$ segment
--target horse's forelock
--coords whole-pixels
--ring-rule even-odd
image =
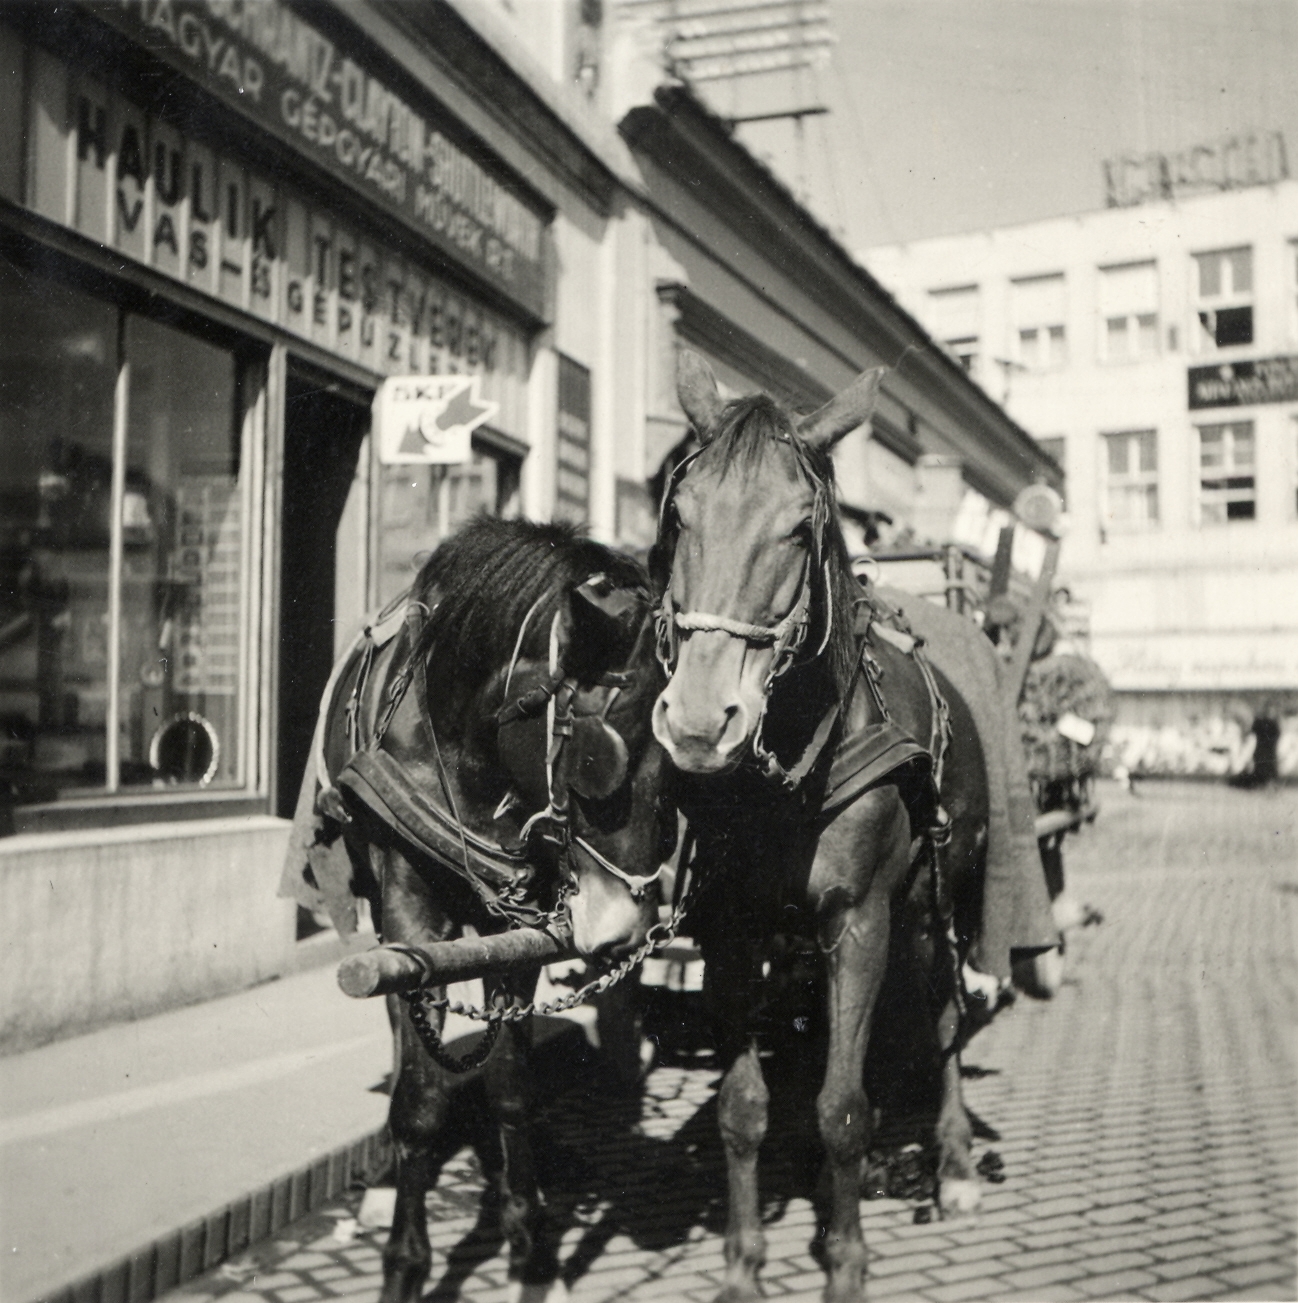
[[[574,527],[560,523],[545,524],[480,516],[438,547],[421,569],[411,593],[430,608],[428,679],[430,708],[447,718],[456,717],[512,655],[524,620],[529,620],[518,654],[527,660],[547,657],[552,618],[567,593],[594,574],[605,573],[616,587],[647,588],[647,577],[639,563],[580,534]]]
[[[732,468],[752,468],[779,443],[789,445],[799,470],[814,490],[812,527],[820,550],[818,564],[822,567],[828,562],[830,594],[820,594],[822,602],[829,598],[833,613],[833,622],[825,652],[828,670],[841,691],[845,692],[856,667],[854,602],[860,589],[852,573],[837,507],[833,459],[827,450],[810,444],[798,434],[794,419],[780,404],[765,394],[737,398],[726,405],[717,421],[714,434],[700,455],[702,465],[715,466],[722,477]]]

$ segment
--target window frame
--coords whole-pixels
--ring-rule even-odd
[[[98,299],[114,312],[117,328],[111,438],[112,460],[109,501],[109,546],[106,642],[105,778],[101,785],[69,788],[39,802],[16,802],[11,808],[13,833],[46,833],[192,819],[263,814],[269,809],[270,758],[266,686],[273,676],[267,656],[267,632],[274,622],[265,530],[269,519],[266,442],[272,398],[272,346],[163,295],[142,290],[136,277],[116,278],[66,256],[61,252],[20,238],[0,243],[0,253],[26,273]],[[241,637],[238,650],[239,692],[236,779],[217,788],[195,784],[156,788],[121,781],[121,657],[126,481],[130,403],[130,372],[126,344],[129,320],[134,317],[162,325],[231,353],[235,371],[233,416],[240,468],[238,498],[243,526],[239,561]]]
[[[1135,262],[1097,266],[1097,357],[1106,365],[1120,365],[1147,362],[1159,358],[1163,351],[1161,335],[1162,322],[1159,265],[1156,259],[1147,259]],[[1106,278],[1122,272],[1129,272],[1146,268],[1152,269],[1154,288],[1152,309],[1113,312],[1108,309],[1105,302],[1108,295]],[[1111,338],[1110,325],[1119,321],[1124,322],[1124,337],[1130,342],[1135,341],[1135,349],[1129,348],[1121,355],[1114,354],[1110,347]],[[1145,351],[1140,348],[1141,323],[1147,319],[1152,319],[1152,349]]]
[[[1152,532],[1162,528],[1159,433],[1155,426],[1101,432],[1099,448],[1101,467],[1101,536],[1114,532],[1125,534]],[[1115,477],[1111,469],[1110,449],[1114,441],[1120,439],[1127,441],[1127,460],[1129,465],[1133,442],[1147,436],[1151,438],[1154,452],[1154,466],[1148,470],[1124,471],[1120,477]],[[1143,489],[1147,492],[1152,487],[1153,513],[1144,518],[1116,517],[1111,513],[1115,490]]]
[[[1257,423],[1252,417],[1231,421],[1211,421],[1195,424],[1194,454],[1195,520],[1198,527],[1214,528],[1258,522]],[[1247,475],[1231,474],[1242,468],[1223,462],[1220,473],[1209,478],[1225,481],[1235,479],[1251,481],[1247,497],[1233,495],[1244,494],[1244,489],[1225,484],[1220,488],[1205,489],[1205,468],[1203,464],[1203,437],[1206,431],[1220,431],[1223,437],[1223,448],[1233,454],[1236,432],[1247,427],[1251,451]],[[1252,509],[1251,514],[1231,516],[1229,510],[1231,502],[1250,502]],[[1218,519],[1205,519],[1204,506],[1222,503],[1226,512]]]
[[[1010,357],[1021,370],[1031,373],[1051,372],[1067,368],[1070,358],[1067,326],[1068,304],[1068,280],[1065,272],[1050,272],[1011,278],[1009,285],[1009,302]],[[1057,321],[1050,318],[1057,314],[1040,311],[1036,313],[1024,312],[1020,305],[1021,297],[1028,292],[1026,287],[1034,285],[1042,286],[1047,282],[1057,282],[1060,301]],[[1027,346],[1029,337],[1033,340],[1032,359]]]
[[[1252,243],[1190,253],[1192,266],[1191,351],[1200,357],[1227,354],[1255,346],[1257,335],[1256,306],[1256,262]],[[1226,311],[1237,311],[1246,308],[1249,312],[1249,338],[1245,341],[1224,344],[1218,343],[1216,326],[1209,342],[1205,316]],[[1203,259],[1219,258],[1219,291],[1212,294],[1202,293]],[[1235,284],[1235,268],[1230,256],[1247,253],[1249,270],[1247,290],[1240,290]],[[1224,289],[1225,272],[1229,273],[1230,289]]]

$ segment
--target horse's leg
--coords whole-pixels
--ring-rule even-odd
[[[981,1202],[981,1187],[972,1158],[973,1128],[963,1101],[958,1037],[960,1029],[960,1016],[956,999],[951,996],[938,1019],[938,1038],[942,1061],[942,1095],[936,1133],[939,1152],[938,1169],[939,1203],[944,1215],[957,1216],[974,1212]]]
[[[380,1303],[417,1303],[430,1272],[431,1256],[425,1197],[437,1175],[440,1157],[435,1151],[448,1111],[447,1073],[431,1059],[420,1041],[404,1000],[392,995],[387,999],[395,1037],[396,1059],[388,1121],[396,1158],[396,1197],[392,1227],[383,1254],[384,1280]],[[397,851],[375,851],[382,870],[383,940],[423,946],[450,935],[451,925],[437,912],[417,871]],[[429,1017],[440,1033],[444,1017],[439,1009]]]
[[[827,829],[816,851],[809,887],[828,978],[828,1056],[825,1079],[816,1103],[829,1172],[831,1201],[823,1244],[829,1273],[824,1296],[827,1303],[859,1303],[863,1298],[867,1257],[859,1220],[860,1181],[871,1128],[870,1106],[864,1089],[863,1070],[873,1010],[882,984],[888,957],[892,890],[907,868],[910,842],[908,818],[894,787],[888,786],[866,794]]]
[[[483,1068],[484,1087],[499,1128],[502,1158],[499,1180],[501,1229],[510,1247],[510,1278],[530,1283],[553,1279],[555,1263],[541,1233],[541,1214],[530,1127],[533,1103],[531,1064],[532,1028],[530,1019],[504,1022],[497,1042]],[[499,990],[514,1003],[523,1004],[532,998],[540,971],[487,985],[489,999]]]
[[[724,921],[718,946],[703,945],[705,994],[714,1025],[723,1075],[718,1098],[718,1122],[726,1157],[729,1193],[727,1226],[724,1244],[726,1267],[724,1284],[716,1303],[736,1303],[761,1297],[757,1278],[765,1259],[765,1239],[761,1224],[757,1170],[758,1152],[767,1128],[769,1098],[751,1025],[751,990],[759,975],[756,956],[744,940],[726,939]]]

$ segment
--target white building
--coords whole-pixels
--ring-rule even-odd
[[[1121,694],[1119,741],[1122,758],[1144,768],[1223,772],[1238,760],[1238,745],[1256,711],[1270,707],[1290,716],[1281,749],[1282,769],[1298,768],[1298,550],[1298,180],[1281,182],[873,249],[861,255],[867,266],[1066,469],[1070,528],[1063,551],[1062,579],[1091,607],[1091,649]]]

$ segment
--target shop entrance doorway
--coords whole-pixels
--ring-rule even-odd
[[[338,608],[355,604],[339,589],[339,558],[356,547],[343,523],[359,507],[363,512],[364,472],[359,456],[370,421],[369,409],[305,378],[289,375],[286,399],[281,526],[278,718],[275,813],[291,819],[308,757],[319,705],[335,656],[336,626],[351,616]],[[340,529],[348,534],[340,546]]]

